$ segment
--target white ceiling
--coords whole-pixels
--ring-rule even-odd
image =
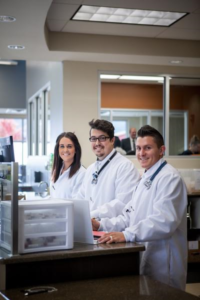
[[[7,0],[0,0],[1,15],[8,15],[16,17],[16,22],[12,23],[0,23],[0,59],[38,60],[53,61],[71,60],[108,62],[165,65],[170,65],[169,61],[174,60],[182,60],[182,66],[191,67],[200,67],[200,0],[107,0]],[[170,27],[159,27],[139,25],[114,24],[74,21],[69,20],[81,4],[127,8],[158,10],[185,12],[189,13],[188,15]],[[10,50],[6,47],[11,44],[25,45],[25,50]],[[47,25],[47,38],[45,38],[45,21]]]

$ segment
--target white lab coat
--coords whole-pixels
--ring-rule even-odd
[[[64,173],[60,175],[56,182],[54,184],[51,180],[50,185],[50,194],[51,198],[66,199],[75,199],[78,192],[84,178],[86,170],[82,165],[79,170],[70,178],[69,177],[70,168],[67,169]]]
[[[97,161],[88,167],[83,183],[79,191],[78,195],[78,199],[84,199],[89,200],[90,205],[91,217],[99,218],[108,217],[113,217],[121,214],[124,207],[131,199],[134,187],[140,180],[140,176],[137,170],[134,166],[132,162],[118,153],[114,157],[109,163],[102,171],[99,175],[97,184],[91,184],[93,178],[92,174],[97,170]],[[100,162],[100,168],[104,165],[107,160],[111,157],[115,150],[113,150],[104,160]]]
[[[143,275],[147,275],[155,279],[177,288],[184,290],[185,288],[187,268],[187,224],[186,220],[187,194],[185,186],[177,171],[173,167],[168,164],[160,171],[153,181],[152,185],[149,190],[145,187],[144,182],[151,177],[163,161],[161,158],[154,166],[144,173],[138,186],[134,191],[132,199],[124,209],[122,215],[112,219],[102,219],[100,230],[109,231],[121,231],[123,232],[127,242],[142,242],[145,246],[146,250],[141,254],[140,273]]]

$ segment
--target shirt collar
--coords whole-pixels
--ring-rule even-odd
[[[101,166],[106,162],[107,162],[108,159],[113,155],[116,150],[114,149],[102,160],[98,160],[97,159],[96,164],[98,163],[99,166]]]
[[[62,176],[62,175],[70,172],[71,166],[66,170],[62,173],[64,174],[61,174],[62,170],[63,170],[64,164],[63,164],[61,169],[60,172],[60,176]]]
[[[164,158],[162,158],[156,162],[150,169],[146,170],[147,171],[143,173],[142,178],[146,178],[151,177],[163,162],[164,160]]]

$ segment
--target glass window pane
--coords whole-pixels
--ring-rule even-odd
[[[195,135],[200,138],[200,85],[200,79],[184,78],[172,78],[170,81],[170,137],[170,150],[169,155],[177,155],[190,148],[189,144],[191,139]],[[175,114],[172,119],[171,117],[173,112]]]
[[[26,137],[26,127],[27,121],[26,119],[16,118],[6,118],[4,119],[0,119],[0,136],[2,137],[9,136],[13,136],[14,143],[15,161],[19,163],[19,164],[23,164],[26,159],[27,155],[27,145],[23,142],[25,141],[24,134],[24,132]]]
[[[184,114],[180,113],[179,115],[177,114],[170,114],[169,130],[170,134],[169,141],[169,154],[172,155],[177,155],[177,154],[182,152],[184,148]]]
[[[148,115],[148,111],[127,110],[125,111],[117,110],[113,110],[113,122],[116,121],[123,121],[125,125],[126,123],[126,128],[124,133],[124,137],[122,138],[129,137],[129,129],[133,127],[137,129],[137,130],[142,126],[146,124],[147,124]]]
[[[35,141],[36,139],[36,127],[35,110],[35,103],[36,105],[35,101],[30,103],[30,155],[36,155]]]
[[[151,126],[158,130],[162,135],[163,133],[163,117],[161,116],[157,116],[155,115],[151,117]]]
[[[23,119],[23,141],[27,141],[27,119]]]
[[[43,112],[43,97],[38,97],[37,102],[38,100],[38,155],[43,155],[42,147],[43,137],[43,119],[44,121]]]
[[[17,163],[21,165],[23,164],[22,153],[23,153],[22,150],[23,152],[22,146],[23,148],[23,143],[21,142],[14,142],[14,150],[15,158],[15,162],[19,162]]]
[[[115,129],[115,136],[118,136],[120,140],[125,138],[126,137],[126,133],[127,123],[126,121],[121,120],[119,121],[114,121],[112,122]]]
[[[101,110],[100,117],[101,115],[101,119],[105,120],[110,121],[110,111],[108,110]]]
[[[22,119],[0,119],[0,136],[3,137],[9,136],[12,135],[14,141],[22,141]]]
[[[45,112],[47,116],[46,119],[47,124],[45,125],[47,129],[46,132],[46,137],[47,135],[46,140],[47,143],[46,148],[46,154],[49,155],[51,150],[50,149],[50,135],[51,131],[50,122],[51,117],[50,104],[50,92],[48,91],[47,90],[45,94],[46,100],[46,112]]]

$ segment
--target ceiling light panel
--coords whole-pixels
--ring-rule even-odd
[[[100,77],[102,79],[117,79],[121,76],[119,75],[115,75],[105,74],[101,74]]]
[[[169,26],[183,17],[188,13],[171,12],[161,11],[152,11],[148,10],[130,9],[118,8],[106,7],[90,6],[82,5],[76,13],[71,19],[76,20],[96,22],[104,22],[115,23],[128,24],[141,25],[164,26]]]

